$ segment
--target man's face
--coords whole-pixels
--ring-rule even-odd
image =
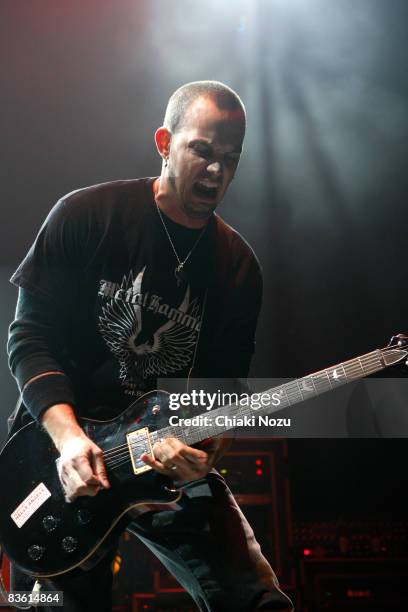
[[[244,120],[241,112],[224,110],[219,109],[214,101],[208,98],[199,98],[191,104],[186,113],[183,124],[177,132],[171,136],[168,172],[169,183],[177,204],[192,219],[207,219],[222,200],[227,189],[235,173],[240,157],[244,135]]]

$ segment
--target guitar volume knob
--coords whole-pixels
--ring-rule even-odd
[[[32,560],[37,561],[41,559],[45,551],[45,547],[40,545],[31,545],[27,550],[28,555]]]
[[[65,537],[64,537],[61,544],[64,551],[70,553],[74,551],[77,547],[78,543],[78,539],[71,536],[67,536]]]
[[[53,532],[57,527],[59,522],[58,519],[51,515],[48,515],[43,518],[42,523],[43,526],[45,530],[49,533]]]

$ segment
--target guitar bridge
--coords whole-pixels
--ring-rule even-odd
[[[137,475],[152,469],[149,465],[145,464],[139,457],[144,453],[153,456],[153,451],[149,431],[146,426],[135,431],[130,432],[126,436],[130,454],[134,474]]]

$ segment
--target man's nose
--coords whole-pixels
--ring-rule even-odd
[[[212,174],[215,175],[220,175],[222,171],[222,166],[220,162],[221,161],[212,161],[207,167],[207,171]]]

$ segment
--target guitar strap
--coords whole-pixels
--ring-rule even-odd
[[[22,396],[20,395],[17,401],[16,405],[14,409],[7,419],[7,429],[8,431],[5,443],[22,427],[30,422],[34,420],[28,412],[22,400]]]

